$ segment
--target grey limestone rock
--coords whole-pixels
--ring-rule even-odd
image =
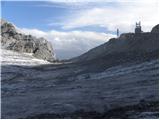
[[[4,20],[1,20],[1,44],[3,49],[11,50],[20,52],[33,53],[33,56],[37,58],[46,60],[52,62],[55,60],[54,52],[53,49],[52,45],[48,41],[43,38],[37,38],[33,36],[29,35],[25,35],[21,33],[18,33],[14,25]]]

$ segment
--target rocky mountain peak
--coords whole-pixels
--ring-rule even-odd
[[[13,25],[5,20],[3,18],[1,21],[1,34],[11,34],[9,35],[14,34],[16,33],[16,29],[15,29],[14,25]]]
[[[34,57],[41,59],[43,59],[49,61],[54,61],[55,59],[53,48],[50,42],[43,38],[37,38],[31,35],[26,35],[18,32],[13,24],[6,21],[7,20],[1,19],[1,44],[3,49],[11,50],[15,51],[20,52],[32,53]]]

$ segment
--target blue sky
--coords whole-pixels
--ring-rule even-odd
[[[58,58],[65,59],[77,56],[105,42],[107,42],[109,38],[115,37],[116,29],[119,27],[120,33],[129,32],[134,32],[135,22],[141,21],[143,31],[150,31],[152,27],[158,23],[158,0],[96,0],[79,0],[61,0],[39,1],[3,1],[1,3],[2,13],[1,17],[14,24],[20,32],[33,35],[37,37],[43,37],[52,43],[55,51]]]
[[[36,28],[44,31],[48,31],[53,29],[58,30],[65,31],[78,30],[73,28],[71,29],[62,29],[62,25],[61,22],[65,21],[65,17],[71,14],[75,14],[80,11],[84,9],[88,9],[92,7],[98,6],[102,6],[102,4],[98,4],[93,2],[89,3],[90,4],[81,5],[81,3],[76,3],[75,5],[71,4],[66,4],[62,2],[61,3],[48,1],[49,2],[41,1],[2,1],[2,18],[14,23],[15,24],[20,27],[34,29],[32,28]],[[108,32],[115,33],[110,31],[105,27],[101,27],[96,25],[91,25],[93,26],[87,25],[89,26],[84,26],[77,29],[80,30],[89,31],[104,32]],[[108,3],[104,6],[116,6],[116,3],[110,2],[106,2]]]
[[[61,16],[65,16],[69,11],[70,10],[66,8],[56,7],[53,6],[57,4],[55,3],[51,3],[54,5],[51,7],[49,2],[45,2],[39,1],[41,2],[33,1],[3,1],[2,4],[2,18],[7,19],[7,20],[12,22],[18,26],[28,28],[35,28],[43,30],[48,30],[53,29],[53,26],[48,26],[49,22],[55,22],[59,20]],[[54,29],[60,29],[60,26],[56,25],[55,24]]]

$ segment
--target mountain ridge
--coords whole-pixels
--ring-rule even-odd
[[[151,32],[145,32],[136,34],[134,33],[125,33],[120,35],[120,37],[116,38],[112,38],[107,42],[97,47],[92,49],[85,53],[79,56],[72,59],[71,60],[72,62],[76,62],[87,61],[102,57],[103,56],[111,54],[119,53],[140,52],[151,52],[157,50],[158,50],[159,46],[159,39],[158,41],[159,35],[159,25],[156,25],[156,26],[152,28]]]

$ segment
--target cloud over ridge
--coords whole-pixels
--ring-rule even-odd
[[[29,34],[38,37],[43,37],[45,38],[52,43],[54,49],[57,57],[60,59],[67,59],[78,56],[83,53],[88,51],[88,50],[97,46],[103,43],[108,41],[111,38],[116,36],[112,34],[98,33],[99,32],[84,31],[78,31],[62,32],[54,30],[53,30],[46,32],[36,29],[18,28],[17,29],[18,31],[23,33],[25,34]]]

